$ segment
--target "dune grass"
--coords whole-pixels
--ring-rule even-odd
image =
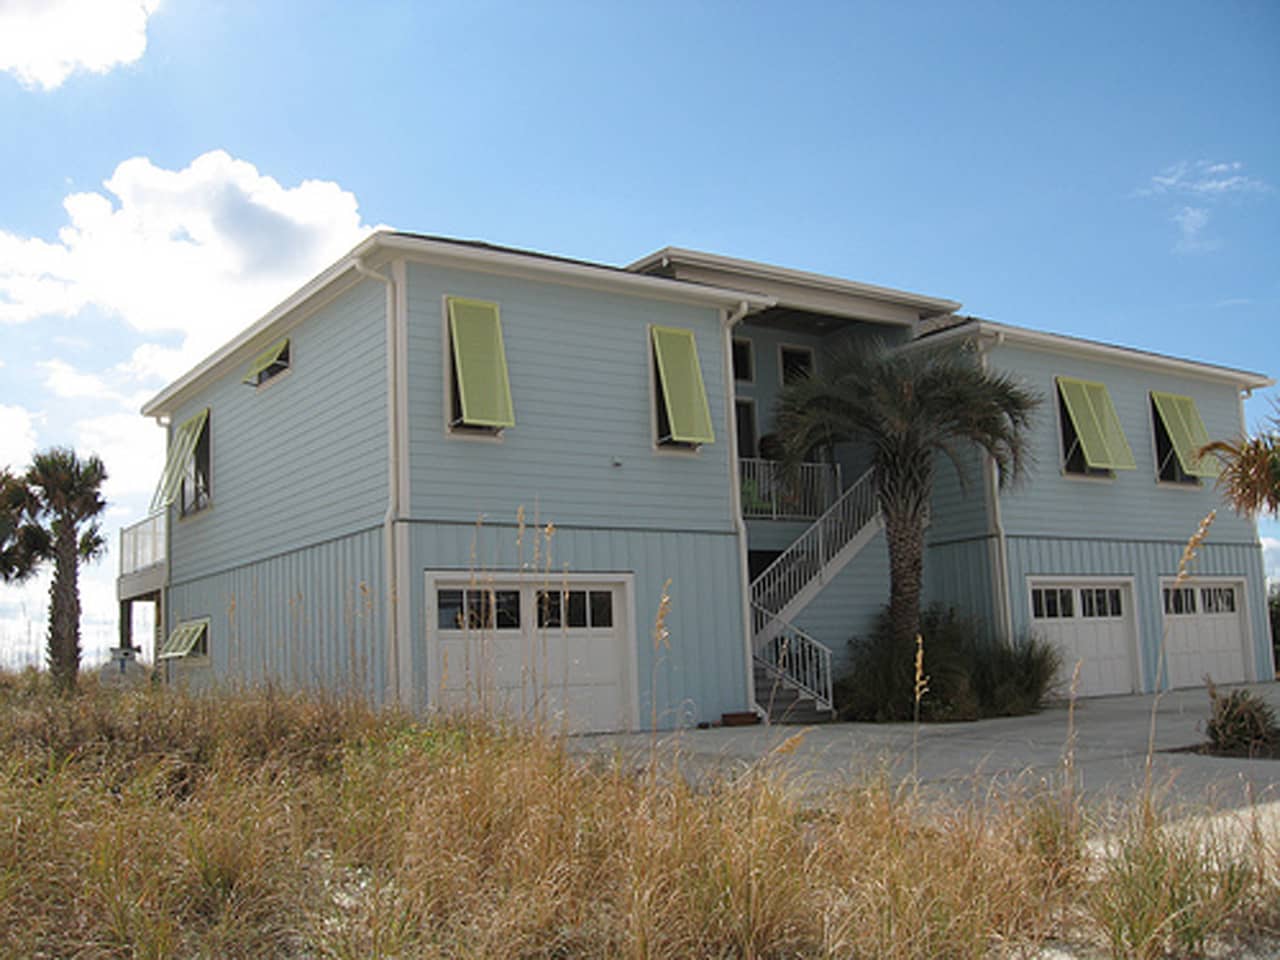
[[[1087,941],[1113,956],[1144,957],[1191,951],[1231,931],[1265,929],[1277,914],[1276,851],[1260,833],[1240,848],[1191,842],[1148,803],[1112,828],[1109,855],[1098,859],[1089,817],[1067,784],[944,803],[879,775],[846,784],[816,802],[768,760],[730,776],[681,777],[678,757],[573,757],[557,736],[468,720],[430,721],[347,701],[320,700],[265,690],[193,697],[169,690],[107,691],[90,684],[74,699],[54,696],[39,675],[0,675],[0,955],[8,957],[260,957],[327,958],[509,957],[976,958],[1028,955],[1050,938]]]

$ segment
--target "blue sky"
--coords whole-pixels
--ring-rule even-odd
[[[378,225],[496,242],[620,264],[672,243],[956,299],[983,317],[1280,375],[1280,6],[1273,3],[987,4],[536,3],[294,3],[174,0],[15,0],[0,10],[0,463],[23,464],[31,448],[63,443],[103,453],[112,474],[109,530],[143,514],[162,459],[160,431],[136,413],[142,401]],[[46,588],[0,589],[0,660],[41,640]],[[86,575],[86,647],[101,651],[113,638],[113,555]],[[1272,575],[1280,569],[1280,526],[1263,523]],[[1267,414],[1270,391],[1247,405],[1251,427]]]

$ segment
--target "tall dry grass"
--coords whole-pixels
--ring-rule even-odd
[[[73,699],[51,696],[38,676],[0,676],[0,955],[8,957],[259,957],[974,958],[1023,954],[1052,937],[1088,938],[1119,956],[1148,956],[1201,944],[1234,925],[1265,923],[1276,914],[1275,852],[1261,835],[1232,858],[1190,843],[1162,847],[1163,825],[1141,816],[1108,862],[1089,859],[1085,811],[1065,782],[1008,794],[976,792],[968,802],[930,800],[917,788],[874,775],[813,799],[770,758],[732,776],[683,775],[681,758],[657,752],[586,758],[569,753],[563,738],[467,720],[423,720],[346,701],[287,696],[271,689],[195,697],[164,689],[120,692],[92,689]],[[1183,892],[1147,903],[1135,892],[1168,887],[1174,875]],[[1124,937],[1109,933],[1140,908],[1145,911]]]

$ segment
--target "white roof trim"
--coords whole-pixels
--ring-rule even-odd
[[[1131,365],[1136,364],[1202,378],[1229,382],[1249,391],[1275,385],[1273,379],[1257,373],[1163,355],[1135,348],[1123,347],[1075,337],[1032,330],[986,320],[972,319],[965,322],[911,342],[922,345],[943,342],[976,334],[1000,342],[1019,343],[1051,350],[1110,360]]]
[[[282,331],[289,315],[354,271],[357,263],[382,252],[400,253],[415,260],[557,282],[576,286],[610,290],[678,302],[720,307],[738,306],[744,302],[756,310],[775,305],[774,299],[760,294],[631,273],[606,266],[577,263],[518,252],[382,231],[370,235],[345,255],[148,401],[140,412],[155,417],[171,414],[191,388],[239,354],[251,353],[250,345],[257,348]]]
[[[677,247],[665,247],[628,265],[626,269],[639,272],[667,262],[682,263],[805,286],[817,289],[910,307],[929,315],[952,313],[960,309],[961,303],[945,299],[930,297],[905,291],[851,281],[835,277]]]

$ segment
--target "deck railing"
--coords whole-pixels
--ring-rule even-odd
[[[166,562],[166,512],[159,512],[120,530],[120,575],[124,576]]]
[[[789,477],[779,461],[743,457],[740,461],[740,474],[742,509],[744,517],[786,520],[813,519],[823,514],[839,495],[842,487],[839,464],[804,463]]]

